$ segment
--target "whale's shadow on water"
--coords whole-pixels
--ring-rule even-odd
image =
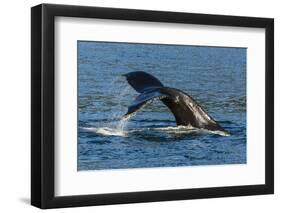
[[[235,122],[225,121],[220,121],[221,125],[226,129],[231,131],[231,135],[228,137],[202,129],[189,129],[183,126],[175,126],[172,119],[170,120],[133,118],[123,130],[123,132],[115,128],[119,120],[111,120],[103,121],[101,126],[99,121],[92,123],[84,123],[84,127],[79,127],[79,138],[80,136],[79,149],[80,156],[79,170],[100,169],[141,168],[152,167],[175,166],[206,165],[218,164],[239,163],[244,161],[239,160],[237,150],[245,146],[246,141],[237,138],[237,136],[242,134],[243,128]]]
[[[140,131],[136,131],[129,134],[132,139],[136,139],[141,141],[148,142],[162,143],[173,142],[177,141],[178,142],[183,140],[190,139],[190,140],[198,138],[202,136],[202,134],[198,132],[194,131],[178,132],[172,132],[168,130],[166,131],[158,129],[154,129],[150,128],[151,129],[145,129]],[[170,128],[174,128],[172,127],[167,127]]]

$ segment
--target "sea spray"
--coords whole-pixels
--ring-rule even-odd
[[[116,129],[120,131],[121,132],[125,132],[128,122],[129,119],[125,118],[122,117],[119,121],[116,126]]]
[[[198,133],[202,133],[206,132],[220,135],[224,136],[228,136],[228,135],[218,131],[206,131],[189,126],[162,127],[158,128],[147,128],[135,129],[128,131],[127,128],[128,122],[132,117],[136,115],[136,112],[142,109],[146,105],[150,103],[155,100],[160,100],[166,96],[157,97],[149,101],[138,110],[135,112],[130,114],[123,117],[123,116],[127,111],[128,100],[132,100],[132,97],[133,93],[131,87],[125,82],[123,77],[117,77],[110,83],[108,88],[110,89],[109,93],[112,94],[111,99],[114,104],[112,105],[108,114],[108,118],[106,122],[102,122],[96,127],[87,127],[82,129],[95,132],[102,135],[119,136],[123,137],[127,137],[129,132],[131,133],[135,132],[144,131],[153,131],[151,132],[163,131],[168,133],[181,134],[188,134],[196,132]]]
[[[119,76],[113,80],[109,86],[112,90],[113,97],[112,97],[114,104],[111,109],[111,113],[109,115],[109,121],[101,125],[99,129],[100,129],[99,133],[105,133],[109,135],[127,136],[126,135],[126,128],[128,123],[128,119],[121,117],[126,113],[127,109],[127,106],[123,104],[129,101],[128,97],[131,93],[132,95],[131,87],[124,81],[124,77]]]

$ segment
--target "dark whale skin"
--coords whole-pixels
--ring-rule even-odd
[[[139,71],[135,72],[132,72],[122,75],[125,76],[128,82],[136,91],[140,93],[129,107],[127,112],[123,117],[129,117],[138,111],[149,103],[156,99],[160,99],[170,110],[173,114],[175,118],[176,122],[178,126],[187,126],[214,131],[221,131],[226,132],[196,101],[189,95],[181,90],[164,86],[157,78],[145,72]]]

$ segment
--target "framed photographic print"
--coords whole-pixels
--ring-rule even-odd
[[[269,18],[260,18],[154,11],[43,4],[31,8],[31,17],[32,61],[31,66],[32,86],[31,195],[31,204],[41,208],[50,208],[161,201],[248,195],[271,194],[274,190],[274,149],[274,20]]]

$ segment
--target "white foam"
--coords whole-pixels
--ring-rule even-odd
[[[133,129],[125,131],[121,128],[120,128],[98,127],[100,128],[92,127],[88,127],[82,128],[85,130],[97,133],[98,134],[110,136],[114,136],[127,137],[129,133],[137,132],[141,132],[148,131],[146,132],[153,131],[161,131],[169,133],[181,134],[198,133],[208,133],[215,134],[223,136],[230,136],[230,134],[226,132],[222,131],[214,131],[203,129],[193,128],[195,127],[189,126],[172,126],[167,127],[145,128]]]
[[[86,128],[82,128],[85,130],[97,133],[102,135],[113,136],[117,136],[126,137],[127,135],[125,131],[117,129],[106,127],[102,127],[98,128],[94,127],[88,127]]]
[[[165,131],[169,132],[180,133],[191,133],[195,132],[202,133],[208,133],[215,134],[223,136],[230,136],[230,134],[226,132],[222,131],[213,131],[205,129],[196,128],[190,125],[188,126],[181,126],[169,127],[153,128],[155,130]]]

